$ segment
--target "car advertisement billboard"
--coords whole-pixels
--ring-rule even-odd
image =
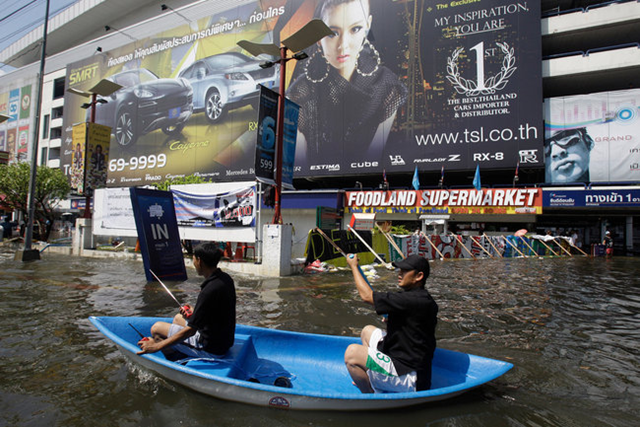
[[[542,167],[540,3],[501,0],[459,1],[446,3],[369,0],[330,2],[323,0],[274,0],[248,2],[217,14],[69,65],[66,86],[87,91],[105,77],[124,87],[103,100],[108,102],[96,105],[96,122],[113,127],[109,169],[109,186],[145,185],[177,176],[195,174],[217,182],[254,178],[259,85],[279,91],[279,66],[261,69],[260,64],[274,57],[255,58],[236,45],[240,40],[278,45],[312,19],[322,19],[336,34],[306,49],[309,59],[288,62],[286,80],[287,97],[300,106],[294,177],[413,171],[417,165],[420,170],[470,170],[478,164],[490,168],[512,168],[518,163]],[[80,106],[85,100],[68,92],[65,97],[65,129],[90,117]],[[64,147],[62,167],[69,169],[71,149]]]
[[[577,182],[609,182],[640,181],[640,88],[620,91],[545,99],[545,164],[546,182],[555,184]]]

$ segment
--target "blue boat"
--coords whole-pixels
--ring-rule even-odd
[[[171,322],[172,318],[130,317],[90,317],[90,321],[108,338],[112,340],[128,359],[165,378],[201,393],[221,399],[257,405],[302,410],[377,410],[402,407],[451,398],[498,378],[513,367],[511,363],[438,348],[434,354],[431,390],[410,393],[362,394],[353,384],[344,363],[344,352],[349,344],[359,342],[359,338],[302,333],[242,325],[237,325],[234,345],[225,357],[187,358],[178,354],[160,353],[137,355],[140,334],[149,335],[151,326],[157,321]]]

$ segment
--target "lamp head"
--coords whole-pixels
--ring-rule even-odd
[[[68,88],[66,91],[73,94],[82,96],[87,97],[91,97],[92,93],[74,88]]]
[[[293,58],[299,61],[306,59],[310,56],[303,51],[299,51],[293,55]]]

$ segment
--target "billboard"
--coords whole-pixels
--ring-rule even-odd
[[[640,181],[640,89],[632,89],[620,91],[545,99],[545,165],[546,183]]]
[[[230,183],[191,184],[172,186],[173,202],[181,239],[224,241],[255,242],[259,213],[256,208],[257,198],[257,190],[254,182],[234,182]],[[130,197],[130,188],[123,187],[97,189],[94,194],[94,234],[103,235],[136,236],[136,227]],[[77,200],[82,204],[85,198]]]
[[[87,123],[86,153],[87,159],[85,167],[86,172],[85,177],[86,191],[92,194],[95,189],[104,187],[106,185],[107,173],[107,165],[109,161],[110,135],[111,129],[106,126],[93,123]]]
[[[106,183],[107,171],[107,165],[109,157],[110,131],[109,127],[94,123],[88,122],[74,125],[72,129],[72,144],[73,148],[72,159],[72,163],[69,169],[69,173],[71,188],[81,195],[92,195],[95,189],[104,187]]]
[[[541,90],[539,2],[496,1],[414,2],[372,1],[369,8],[366,1],[348,3],[340,7],[325,7],[320,3],[314,14],[336,31],[337,36],[324,38],[318,47],[307,51],[311,58],[295,67],[293,82],[287,90],[288,97],[301,106],[296,164],[298,176],[345,175],[379,172],[413,172],[416,166],[423,171],[438,170],[444,165],[449,170],[470,170],[477,164],[491,168],[514,167],[518,162],[542,166]]]
[[[85,172],[85,157],[86,149],[87,127],[87,123],[79,123],[73,126],[71,135],[72,147],[71,164],[68,171],[68,175],[70,179],[71,188],[79,194],[84,194],[84,190],[85,184],[84,180]]]
[[[237,227],[256,227],[256,206],[257,192],[255,186],[245,188],[240,188],[220,193],[208,194],[195,194],[175,189],[171,189],[174,199],[178,226],[203,227],[218,227],[222,228]]]
[[[69,65],[66,86],[87,91],[105,77],[124,87],[96,106],[96,122],[112,127],[111,159],[108,166],[110,186],[144,185],[174,177],[195,174],[216,182],[255,178],[255,145],[257,140],[259,85],[279,91],[279,66],[262,69],[260,64],[271,58],[255,58],[236,45],[239,40],[278,44],[315,17],[324,20],[336,34],[307,49],[308,60],[290,61],[285,78],[287,97],[300,106],[294,171],[295,177],[351,175],[420,170],[470,170],[478,164],[491,168],[513,168],[518,162],[542,167],[540,3],[501,0],[461,1],[438,4],[426,1],[394,2],[383,0],[358,0],[337,4],[319,0],[276,0],[247,2],[220,13],[158,34]],[[67,92],[65,102],[65,130],[86,119],[89,113],[81,109],[82,99]],[[66,173],[71,166],[68,145],[61,162]],[[64,137],[64,144],[71,144],[70,135]]]
[[[8,155],[9,161],[25,161],[29,159],[30,148],[32,139],[32,121],[31,117],[33,112],[32,91],[31,79],[21,79],[12,82],[15,88],[4,91],[4,87],[0,93],[0,113],[9,117],[7,121],[0,123],[0,151],[8,151]]]
[[[264,183],[275,185],[277,180],[277,163],[276,159],[277,145],[277,115],[279,94],[261,85],[261,90],[258,117],[258,133],[256,145],[255,164],[255,173],[256,179]],[[293,182],[297,127],[299,114],[299,106],[285,98],[282,147],[282,183],[285,188],[293,189]]]

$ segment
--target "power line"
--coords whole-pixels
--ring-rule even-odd
[[[37,27],[41,20],[37,19],[36,20],[29,23],[4,36],[0,38],[0,42],[3,42],[21,34],[25,34]]]
[[[2,18],[0,18],[0,22],[1,22],[16,14],[17,13],[26,8],[32,4],[40,0],[32,0],[32,1],[23,6],[11,13]]]
[[[39,17],[25,25],[22,25],[17,29],[11,33],[0,37],[0,43],[12,39],[12,38],[21,34],[25,34],[40,25],[44,19],[43,17]],[[27,13],[25,9],[31,6],[35,7],[34,4],[39,2],[42,0],[32,0],[27,4],[21,7],[21,8],[2,18],[0,18],[0,22],[1,22],[14,15],[20,12]],[[51,19],[56,15],[69,7],[73,4],[79,0],[72,0],[61,6],[57,9],[52,12],[49,17]],[[32,15],[30,10],[29,13],[29,17]],[[14,19],[18,19],[15,16]]]
[[[10,3],[9,4],[10,0],[0,0],[0,10],[4,10],[7,9],[13,5],[14,4]],[[18,3],[16,0],[14,3]]]
[[[18,11],[14,11],[9,22],[4,23],[3,26],[6,30],[13,29],[13,31],[9,33],[3,34],[0,37],[0,44],[22,34],[26,34],[38,25],[44,18],[36,16],[33,20],[35,10],[38,6],[36,3],[40,0],[35,0],[24,6]],[[14,29],[10,27],[16,22],[20,22],[20,25],[14,25]],[[31,21],[22,23],[28,19],[32,19]],[[3,20],[8,18],[7,15]]]

